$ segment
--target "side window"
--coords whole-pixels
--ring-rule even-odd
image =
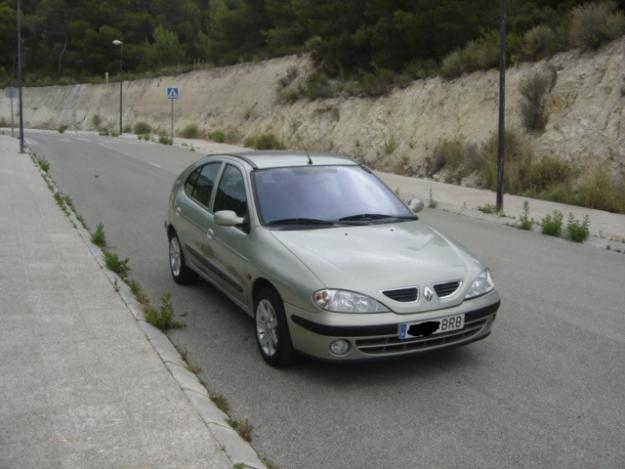
[[[195,182],[192,198],[196,200],[201,204],[208,208],[210,203],[212,193],[221,164],[222,163],[211,163],[201,167],[201,170]]]
[[[202,168],[201,167],[196,169],[191,173],[191,174],[186,180],[184,187],[184,190],[187,196],[192,197],[193,192],[197,179]]]
[[[239,169],[231,165],[227,165],[223,173],[216,195],[214,207],[215,212],[222,210],[232,210],[240,217],[245,217],[247,210],[247,200],[243,176]]]

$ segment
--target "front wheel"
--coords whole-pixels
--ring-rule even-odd
[[[282,301],[276,291],[266,286],[257,297],[255,309],[256,340],[263,359],[270,365],[276,367],[281,367],[289,365],[295,362],[297,357],[292,345]]]
[[[169,243],[169,260],[170,270],[173,278],[176,283],[183,285],[191,284],[196,280],[197,276],[186,264],[183,252],[177,235],[173,233],[170,238]]]

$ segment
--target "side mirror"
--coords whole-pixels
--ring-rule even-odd
[[[217,225],[228,227],[241,226],[244,222],[244,218],[238,217],[234,211],[228,210],[222,210],[224,211],[219,211],[214,214],[214,220]]]
[[[408,203],[408,207],[413,213],[417,213],[423,210],[424,208],[424,204],[422,200],[415,198],[411,198]]]

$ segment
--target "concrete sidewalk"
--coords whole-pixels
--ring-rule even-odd
[[[233,463],[161,359],[107,277],[83,238],[55,203],[51,194],[28,155],[17,155],[17,140],[0,136],[0,333],[0,468],[231,468]]]

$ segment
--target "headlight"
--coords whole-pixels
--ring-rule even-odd
[[[383,305],[374,299],[364,295],[349,291],[339,290],[326,289],[317,291],[313,295],[313,300],[318,306],[328,311],[343,313],[367,313],[388,312],[389,310]]]
[[[465,295],[465,299],[475,298],[475,297],[483,295],[495,289],[495,285],[490,272],[488,269],[484,269],[473,282]]]

